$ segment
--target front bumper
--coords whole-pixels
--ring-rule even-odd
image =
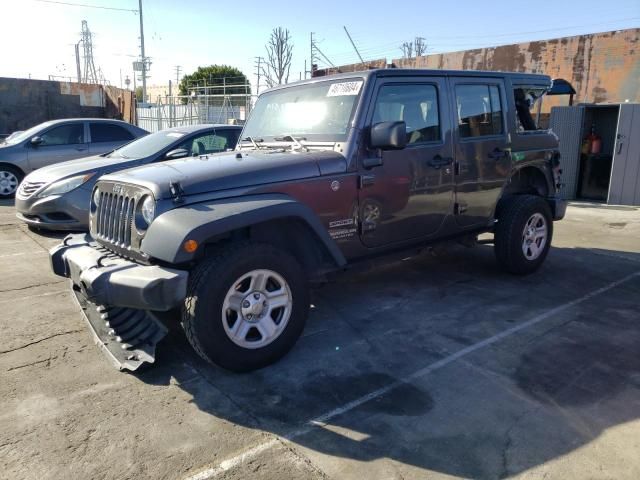
[[[118,369],[136,370],[142,363],[153,363],[155,358],[155,346],[167,333],[167,329],[154,312],[167,311],[181,304],[186,295],[188,272],[151,265],[141,265],[117,256],[97,244],[86,234],[66,236],[62,244],[50,249],[50,260],[54,274],[71,279],[73,291],[82,309],[97,344]]]
[[[566,213],[567,206],[568,202],[562,198],[551,197],[547,199],[552,212],[553,219],[554,221],[563,219]]]
[[[51,230],[70,231],[87,231],[89,216],[88,208],[91,191],[79,188],[62,195],[54,195],[42,198],[32,195],[26,198],[16,195],[15,204],[17,218],[33,227]]]

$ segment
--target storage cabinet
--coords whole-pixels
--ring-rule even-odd
[[[613,104],[609,105],[582,105],[566,107],[554,107],[551,111],[550,127],[559,136],[564,185],[560,193],[567,199],[581,199],[623,205],[640,205],[640,104]],[[593,127],[602,141],[601,151],[597,154],[585,153],[581,151],[583,141]]]

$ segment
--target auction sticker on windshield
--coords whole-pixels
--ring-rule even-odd
[[[337,96],[344,96],[357,95],[359,92],[363,83],[362,81],[353,81],[349,82],[345,82],[335,83],[331,85],[326,96],[328,97]]]

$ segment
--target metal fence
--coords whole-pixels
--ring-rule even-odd
[[[156,102],[137,106],[137,112],[138,126],[150,132],[155,132],[167,128],[206,123],[235,124],[242,124],[248,116],[253,102],[253,97],[249,94],[195,94],[187,96],[170,96],[158,97]]]

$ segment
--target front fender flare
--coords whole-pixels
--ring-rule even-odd
[[[315,213],[307,206],[286,195],[278,194],[264,194],[202,202],[173,209],[157,217],[150,226],[141,245],[142,251],[153,258],[174,264],[189,262],[195,258],[195,253],[190,254],[183,250],[184,241],[191,239],[202,245],[210,239],[228,232],[272,220],[286,218],[293,218],[302,220],[309,226],[323,244],[338,266],[346,265],[345,257],[332,239]]]

